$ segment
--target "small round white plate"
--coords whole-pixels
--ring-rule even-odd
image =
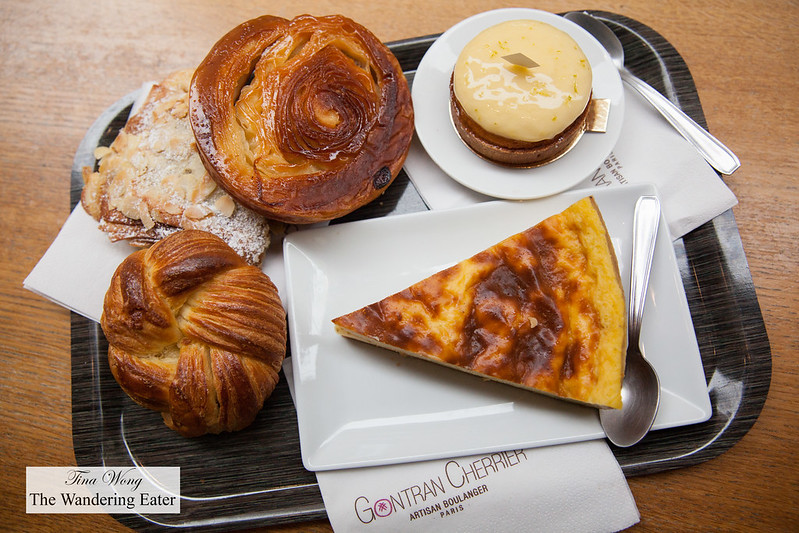
[[[440,168],[456,181],[473,190],[497,198],[521,200],[545,197],[568,189],[585,179],[599,167],[615,146],[621,130],[624,110],[624,93],[620,76],[605,49],[585,30],[560,16],[539,10],[520,8],[507,8],[482,13],[463,20],[442,34],[427,51],[416,70],[412,88],[416,132],[427,153]],[[457,58],[462,48],[482,30],[504,21],[517,19],[528,19],[542,21],[566,32],[579,44],[591,64],[593,73],[593,99],[610,99],[610,109],[606,133],[585,133],[576,145],[562,157],[546,165],[528,169],[508,168],[488,162],[474,153],[462,142],[451,121],[449,110],[449,80]]]

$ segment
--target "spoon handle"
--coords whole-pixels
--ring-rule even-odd
[[[660,206],[659,199],[655,196],[641,196],[636,203],[634,214],[630,290],[629,331],[629,343],[638,346],[645,302],[648,288],[649,277],[655,246],[660,218]]]
[[[688,116],[673,103],[657,91],[624,68],[620,70],[623,80],[636,90],[654,106],[681,135],[693,145],[710,165],[723,174],[730,175],[740,166],[740,161],[732,151]]]

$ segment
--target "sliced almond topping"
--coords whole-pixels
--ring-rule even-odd
[[[184,94],[188,92],[191,79],[191,73],[187,71],[185,74],[181,72],[181,75],[177,77],[177,82],[179,87]]]
[[[111,149],[109,147],[97,146],[94,151],[94,155],[95,159],[101,159],[110,153],[111,153]]]
[[[199,181],[198,188],[199,197],[198,201],[204,200],[216,190],[217,186],[216,182],[209,176],[207,172],[203,169],[201,173],[196,175],[201,176]]]
[[[140,209],[140,219],[144,225],[147,230],[151,229],[155,226],[155,222],[146,209]]]
[[[82,170],[82,176],[84,184],[84,185],[88,184],[93,177],[93,174],[98,174],[98,173],[93,173],[91,167],[83,167]]]
[[[152,149],[156,152],[160,153],[164,151],[168,147],[169,139],[162,136],[154,136],[152,139]]]
[[[135,199],[127,197],[122,197],[111,205],[124,214],[126,217],[137,220],[141,220],[141,215],[138,203]]]
[[[178,197],[181,199],[185,199],[185,191],[182,186],[181,178],[174,174],[168,174],[163,176],[160,181],[161,189]]]
[[[180,183],[184,193],[186,200],[192,203],[198,203],[199,199],[199,191],[200,187],[198,183],[197,176],[190,172],[186,172],[180,176]]]
[[[125,150],[131,153],[137,150],[140,143],[141,139],[140,135],[136,134],[127,134],[125,140]]]
[[[179,119],[185,118],[188,114],[188,103],[184,101],[180,101],[175,104],[170,113],[175,117]]]
[[[188,218],[192,220],[200,220],[212,212],[206,207],[198,205],[193,205],[184,210],[184,215]]]
[[[215,207],[220,211],[220,213],[227,217],[232,216],[235,209],[235,204],[232,198],[228,194],[224,194],[218,198],[215,203]]]
[[[182,206],[179,205],[173,201],[166,201],[163,206],[165,212],[171,215],[177,215],[181,214],[183,210]]]

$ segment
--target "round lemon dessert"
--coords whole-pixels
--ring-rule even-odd
[[[485,29],[464,47],[455,64],[450,85],[450,100],[453,123],[464,142],[478,154],[494,162],[514,166],[534,166],[552,161],[565,153],[583,133],[592,93],[592,71],[589,61],[576,41],[565,32],[550,25],[536,20],[511,20]]]

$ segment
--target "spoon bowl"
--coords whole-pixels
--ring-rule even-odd
[[[627,70],[624,65],[624,49],[618,38],[606,24],[588,12],[567,12],[563,17],[588,31],[606,49],[614,65],[619,70],[622,80],[626,82],[658,110],[669,123],[687,140],[691,143],[710,165],[723,174],[732,174],[740,165],[740,161],[734,153],[682,111],[677,105]]]
[[[645,358],[640,346],[640,334],[649,277],[660,217],[660,204],[657,196],[641,196],[636,204],[634,215],[628,329],[628,344],[625,373],[621,391],[623,405],[622,409],[602,409],[599,413],[600,421],[608,439],[614,444],[621,447],[629,447],[639,442],[651,429],[659,408],[661,387],[657,374],[651,365]]]
[[[623,408],[619,410],[611,409],[604,409],[600,411],[600,421],[608,439],[615,445],[621,447],[629,447],[638,443],[650,430],[659,408],[660,392],[660,384],[658,376],[650,364],[637,349],[628,351],[626,371],[622,391]]]

